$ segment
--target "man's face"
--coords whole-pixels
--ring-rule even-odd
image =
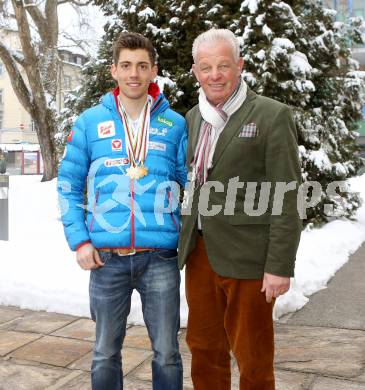
[[[137,49],[133,50],[127,49],[123,49],[120,51],[118,63],[112,65],[111,70],[112,77],[117,81],[121,94],[130,99],[140,99],[147,95],[150,82],[157,76],[157,66],[152,64],[147,50],[143,49]]]
[[[237,86],[241,72],[243,68],[243,59],[236,60],[234,56],[232,48],[229,43],[222,41],[217,41],[213,43],[203,43],[198,48],[196,62],[193,66],[192,69],[196,77],[210,102],[215,105],[227,101]]]

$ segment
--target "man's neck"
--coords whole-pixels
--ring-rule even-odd
[[[147,99],[147,94],[138,99],[131,99],[125,96],[126,95],[119,94],[119,97],[122,104],[129,117],[134,121],[138,119],[142,110],[146,103]]]

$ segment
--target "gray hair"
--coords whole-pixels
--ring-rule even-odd
[[[218,41],[225,41],[231,46],[233,54],[236,60],[238,60],[240,56],[240,46],[238,40],[234,34],[230,30],[226,29],[219,29],[213,28],[203,33],[202,33],[194,40],[192,48],[192,55],[195,63],[196,62],[197,54],[200,45],[204,43],[214,43]]]

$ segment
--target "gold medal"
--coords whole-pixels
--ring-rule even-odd
[[[132,179],[137,179],[137,180],[148,175],[148,168],[143,165],[141,166],[132,166],[128,168],[127,167],[126,173],[127,171],[126,175],[130,177]]]
[[[140,178],[144,177],[148,175],[148,168],[143,165],[137,167],[138,173],[138,178]]]

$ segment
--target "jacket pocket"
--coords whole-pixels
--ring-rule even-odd
[[[95,217],[96,209],[98,202],[99,195],[99,191],[100,190],[96,191],[95,199],[93,204],[92,217],[90,223],[89,229],[90,233],[92,232],[93,228],[94,221]]]
[[[229,215],[228,220],[231,225],[266,225],[270,224],[270,218],[271,218],[269,214],[264,214],[257,216],[252,216],[245,214],[235,214],[237,215],[230,216]]]
[[[180,230],[178,222],[177,222],[172,210],[172,204],[171,191],[168,191],[167,193],[169,205],[170,212],[170,216],[177,232],[181,231]]]
[[[175,249],[159,249],[151,253],[162,260],[176,260],[177,258],[177,250]]]

